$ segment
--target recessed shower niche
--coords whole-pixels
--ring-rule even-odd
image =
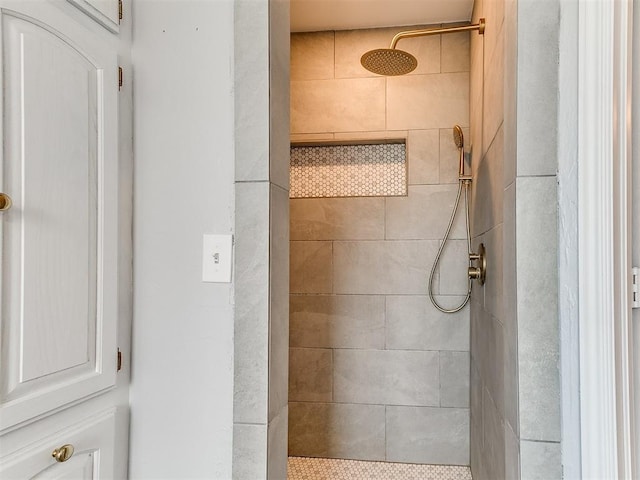
[[[405,139],[380,142],[338,144],[334,143],[314,144],[295,144],[291,145],[290,176],[290,198],[362,197],[381,196],[400,196],[407,195],[407,168]]]

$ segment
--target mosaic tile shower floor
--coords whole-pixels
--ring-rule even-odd
[[[288,457],[288,480],[472,480],[470,468],[461,466],[424,465],[333,459],[297,457]]]

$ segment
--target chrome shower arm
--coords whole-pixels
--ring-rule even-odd
[[[438,28],[413,30],[400,32],[394,36],[391,42],[390,49],[395,49],[398,41],[405,38],[433,35],[448,33],[452,33],[478,30],[479,34],[484,34],[485,26],[485,19],[481,18],[478,24],[475,24],[463,26]]]

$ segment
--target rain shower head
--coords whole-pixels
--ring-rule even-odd
[[[478,30],[479,34],[484,34],[485,28],[485,19],[481,18],[478,24],[462,26],[428,29],[413,30],[400,32],[393,37],[390,48],[386,49],[378,49],[369,51],[362,55],[361,59],[361,63],[364,68],[372,72],[380,75],[391,76],[403,75],[412,72],[417,66],[417,60],[411,53],[396,49],[396,44],[400,39],[422,36]]]
[[[395,76],[407,74],[416,69],[418,63],[416,58],[408,52],[392,48],[388,49],[378,49],[367,52],[361,57],[361,63],[363,67],[372,72],[380,75],[391,76]]]

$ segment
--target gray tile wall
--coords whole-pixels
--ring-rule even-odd
[[[557,153],[555,144],[557,91],[558,5],[556,0],[545,1],[542,9],[538,0],[476,0],[472,19],[487,18],[487,29],[484,37],[471,37],[471,113],[472,168],[474,176],[472,225],[473,246],[484,243],[488,253],[487,284],[473,292],[471,306],[471,466],[474,479],[560,478],[559,402],[557,291],[557,246],[556,183]]]
[[[488,257],[487,281],[483,287],[475,285],[471,303],[471,465],[474,480],[519,479],[519,462],[514,470],[511,462],[507,477],[507,455],[519,457],[519,443],[506,435],[507,431],[517,431],[517,418],[507,418],[506,411],[517,411],[517,398],[506,387],[514,388],[518,381],[508,378],[518,370],[509,369],[509,365],[518,364],[515,355],[517,345],[514,336],[507,336],[507,324],[513,322],[504,306],[506,300],[505,277],[515,281],[515,277],[506,273],[514,264],[506,261],[504,254],[512,237],[506,232],[507,222],[505,218],[511,211],[505,195],[507,164],[515,159],[505,158],[514,137],[505,135],[507,124],[504,106],[515,91],[515,85],[506,83],[505,58],[513,47],[506,37],[505,0],[481,0],[474,4],[473,22],[486,17],[487,27],[485,35],[472,37],[471,48],[471,113],[472,169],[474,178],[472,196],[472,248],[476,249],[480,243],[484,243]]]
[[[295,455],[444,464],[469,465],[469,384],[470,366],[469,307],[453,315],[440,314],[431,304],[427,295],[428,276],[451,213],[457,192],[458,153],[452,138],[452,126],[458,122],[468,136],[469,34],[403,40],[403,47],[417,55],[420,67],[405,79],[388,79],[370,74],[360,66],[359,57],[368,49],[386,47],[398,29],[292,34],[292,141],[307,141],[406,138],[410,186],[406,197],[370,198],[291,199],[289,453]],[[435,282],[438,301],[447,306],[461,303],[466,292],[466,250],[464,217],[460,211]]]
[[[288,405],[288,337],[289,322],[288,301],[289,279],[289,52],[289,2],[285,0],[240,0],[235,3],[235,106],[236,170],[235,249],[234,416],[233,478],[238,480],[253,479],[286,480]]]

